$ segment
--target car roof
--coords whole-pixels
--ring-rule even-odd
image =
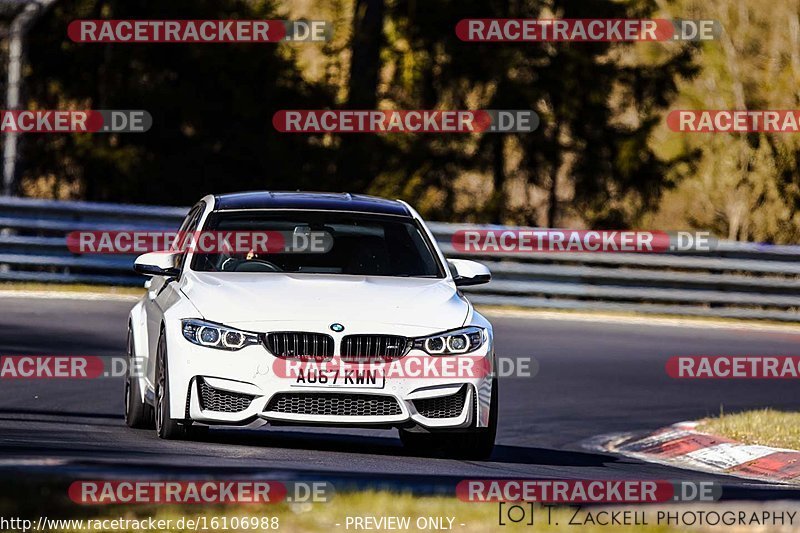
[[[345,193],[297,192],[283,192],[256,191],[216,195],[215,210],[282,209],[323,210],[361,212],[367,213],[412,216],[404,204],[398,201],[365,195]]]

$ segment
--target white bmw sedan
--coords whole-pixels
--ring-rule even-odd
[[[488,458],[494,445],[498,414],[492,326],[467,300],[458,287],[489,282],[491,273],[483,265],[465,260],[446,260],[420,216],[404,202],[351,194],[250,192],[205,197],[189,211],[177,235],[229,232],[247,232],[280,238],[282,246],[255,250],[178,247],[169,252],[153,252],[137,257],[134,270],[149,276],[146,294],[129,313],[128,340],[129,371],[125,389],[126,422],[131,428],[155,428],[160,438],[183,438],[211,426],[287,425],[383,428],[398,428],[403,444],[417,453],[447,453],[458,457]]]

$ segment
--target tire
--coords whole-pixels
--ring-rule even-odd
[[[475,428],[467,436],[466,443],[462,439],[463,451],[463,456],[468,459],[481,460],[487,460],[490,458],[494,448],[496,438],[498,419],[498,399],[499,395],[498,384],[498,380],[495,376],[492,381],[492,390],[490,398],[490,406],[488,427],[484,428]]]
[[[124,388],[125,416],[125,422],[128,427],[139,429],[150,429],[154,428],[154,408],[145,402],[141,393],[140,380],[132,374],[134,368],[135,352],[132,330],[129,325],[127,337],[127,346],[128,366]]]
[[[166,341],[163,328],[158,342],[156,366],[156,379],[155,394],[156,398],[155,415],[155,427],[158,437],[167,440],[173,440],[185,438],[188,434],[187,427],[169,416],[170,392],[168,375],[168,362]]]
[[[413,454],[462,459],[481,460],[488,460],[492,453],[496,437],[498,414],[498,381],[495,377],[492,382],[492,388],[488,427],[484,428],[475,427],[465,432],[414,433],[401,429],[399,435],[404,447]],[[477,417],[473,423],[477,426]]]

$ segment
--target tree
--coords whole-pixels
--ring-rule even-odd
[[[482,136],[473,150],[474,139],[432,141],[424,137],[398,142],[406,175],[418,175],[426,186],[443,188],[445,198],[454,196],[460,174],[473,169],[490,174],[493,190],[482,209],[472,210],[476,219],[497,222],[544,222],[553,226],[577,214],[587,226],[631,224],[641,212],[653,206],[666,185],[665,174],[674,162],[658,159],[649,144],[650,135],[677,89],[676,81],[694,74],[692,46],[680,48],[661,61],[649,64],[631,64],[626,50],[634,45],[623,43],[463,43],[456,38],[453,28],[460,18],[645,18],[655,10],[655,4],[648,0],[623,3],[606,0],[587,2],[574,0],[493,2],[476,1],[421,3],[397,0],[387,10],[395,28],[387,55],[394,64],[391,97],[407,106],[444,107],[478,106],[495,109],[534,109],[542,116],[542,127],[533,134],[514,134],[510,140],[489,133]],[[519,211],[512,211],[516,199],[509,196],[509,183],[513,180],[528,190],[532,187],[545,192],[546,202],[532,213],[527,197],[517,201]],[[444,167],[429,164],[430,156],[438,157],[442,148],[450,164]],[[438,205],[434,215],[453,216],[449,206]],[[521,158],[519,167],[508,169],[508,160]],[[636,119],[625,122],[618,118],[631,113]]]
[[[678,229],[704,229],[729,239],[794,244],[800,237],[800,142],[796,133],[699,133],[685,134],[661,131],[657,138],[665,140],[658,149],[663,156],[691,158],[691,164],[675,167],[674,174],[679,186],[666,196],[661,208],[648,217],[650,224]],[[687,17],[713,18],[721,23],[723,30],[719,40],[704,43],[698,59],[700,74],[689,82],[681,84],[679,97],[674,104],[675,109],[725,109],[758,110],[797,109],[800,99],[796,81],[800,73],[800,3],[796,0],[780,0],[770,3],[769,9],[743,0],[721,0],[712,4],[695,0],[680,0],[664,6],[665,10],[684,13]]]
[[[354,110],[377,109],[378,78],[381,68],[380,54],[383,42],[384,8],[384,0],[355,0],[351,46],[351,58],[346,108]],[[342,136],[338,157],[337,184],[344,190],[365,188],[375,176],[375,163],[378,159],[374,157],[381,149],[381,141],[372,134],[360,134],[356,133]]]
[[[32,136],[25,157],[27,182],[41,176],[54,175],[60,183],[73,184],[78,195],[89,200],[99,200],[186,204],[207,193],[252,189],[282,189],[315,188],[330,175],[331,148],[319,143],[319,136],[281,134],[271,127],[272,114],[280,109],[329,107],[334,95],[328,86],[307,83],[299,74],[290,50],[282,50],[275,44],[78,44],[65,39],[68,22],[80,18],[214,19],[241,18],[246,19],[279,18],[273,2],[236,0],[174,0],[154,3],[146,0],[73,0],[59,3],[31,32],[29,73],[26,78],[31,107],[50,108],[146,109],[155,121],[148,133],[109,135],[105,134],[45,135]]]

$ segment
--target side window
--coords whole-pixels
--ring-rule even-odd
[[[179,236],[183,235],[189,225],[195,216],[199,206],[194,206],[188,213],[183,220],[178,230],[178,234]],[[173,250],[177,250],[180,244],[177,240],[173,243],[172,248]]]
[[[197,229],[201,217],[204,210],[205,205],[201,203],[195,206],[190,212],[179,229],[178,238],[175,243],[175,247],[178,251],[182,251],[181,255],[176,259],[175,266],[182,270],[187,253],[188,246],[187,245],[189,240]]]

